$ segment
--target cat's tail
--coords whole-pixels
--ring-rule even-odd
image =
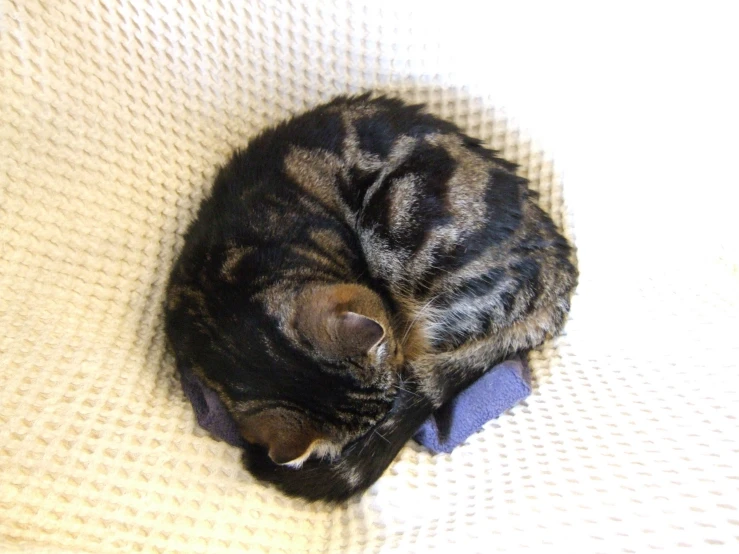
[[[244,465],[258,479],[274,484],[286,494],[311,501],[341,502],[369,488],[384,472],[402,448],[435,409],[430,400],[415,390],[412,383],[406,382],[396,397],[392,410],[373,430],[345,448],[340,459],[334,462],[318,459],[309,459],[298,469],[274,464],[262,447],[247,444],[243,456]]]

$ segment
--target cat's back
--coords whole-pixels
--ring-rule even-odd
[[[371,213],[375,206],[368,194],[396,164],[413,156],[407,145],[433,135],[456,133],[456,126],[424,113],[420,106],[411,106],[393,98],[361,96],[339,96],[332,101],[266,129],[251,139],[245,148],[237,149],[229,160],[219,171],[210,192],[186,236],[183,258],[197,257],[200,265],[206,265],[206,254],[221,253],[230,274],[238,269],[235,257],[244,262],[252,251],[256,256],[251,265],[254,272],[274,270],[276,266],[299,268],[307,258],[332,258],[336,277],[351,278],[367,272],[362,260],[360,213]],[[426,161],[415,156],[420,164]]]

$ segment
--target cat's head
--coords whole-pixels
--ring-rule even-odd
[[[194,367],[221,395],[246,441],[263,446],[275,463],[299,467],[309,456],[336,457],[346,445],[367,433],[389,412],[397,391],[396,385],[403,359],[386,309],[380,297],[365,286],[350,284],[330,285],[310,284],[297,289],[276,289],[245,301],[214,301],[209,294],[198,294],[200,309],[187,308],[180,301],[168,317],[168,330],[176,351],[180,343],[184,351],[177,354],[190,359]],[[191,330],[178,333],[178,328]]]

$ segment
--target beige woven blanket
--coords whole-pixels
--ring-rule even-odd
[[[0,549],[47,552],[448,552],[451,544],[463,551],[672,552],[682,546],[736,551],[739,532],[738,250],[729,234],[671,257],[654,254],[672,243],[639,230],[621,240],[611,211],[625,207],[607,165],[594,168],[569,145],[557,142],[551,117],[569,117],[553,109],[527,109],[525,103],[567,87],[550,68],[552,27],[531,8],[481,24],[479,13],[462,1],[435,8],[414,2],[244,2],[236,0],[115,2],[0,0]],[[174,375],[161,323],[163,289],[183,232],[210,185],[217,165],[260,128],[338,93],[377,88],[423,102],[516,160],[541,193],[542,203],[572,233],[557,167],[495,108],[499,101],[535,129],[576,168],[567,200],[576,212],[583,279],[565,335],[534,354],[535,391],[530,399],[478,432],[452,454],[435,456],[410,443],[382,479],[363,497],[335,510],[290,500],[254,482],[239,465],[239,452],[200,433]],[[633,230],[663,202],[655,195],[637,216],[621,210],[620,225]],[[608,108],[591,100],[580,118],[619,124]],[[705,228],[716,217],[696,211],[690,225]],[[595,64],[574,69],[599,79],[608,73]],[[583,187],[576,169],[590,171]]]

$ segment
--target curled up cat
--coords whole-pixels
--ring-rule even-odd
[[[186,364],[219,394],[245,441],[243,464],[258,479],[273,483],[287,494],[313,500],[342,501],[366,489],[377,480],[426,418],[496,363],[536,347],[562,329],[577,280],[574,250],[539,205],[526,180],[515,173],[516,167],[452,124],[396,99],[364,95],[337,99],[262,132],[224,166],[186,234],[184,245],[170,277],[166,301],[166,330],[179,365]]]

